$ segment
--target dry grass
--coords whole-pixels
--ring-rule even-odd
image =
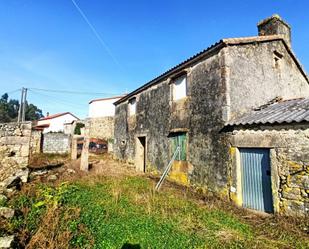
[[[215,240],[225,248],[244,245],[248,248],[293,248],[289,240],[297,240],[302,241],[303,248],[309,248],[308,234],[305,228],[309,228],[309,219],[294,218],[271,215],[264,216],[235,206],[231,202],[197,192],[192,188],[185,187],[169,182],[165,182],[159,194],[153,190],[158,179],[150,176],[141,176],[125,164],[115,161],[108,155],[95,155],[90,158],[92,166],[89,172],[79,171],[79,160],[68,163],[61,167],[53,170],[51,174],[58,172],[59,178],[56,182],[47,184],[55,187],[65,181],[73,185],[77,183],[88,188],[90,192],[82,198],[86,198],[91,193],[99,208],[108,206],[105,216],[112,217],[116,214],[128,218],[126,212],[130,205],[132,211],[140,210],[145,213],[145,217],[157,217],[166,222],[176,222],[178,231],[184,234],[189,233],[208,241]],[[80,219],[81,211],[80,206],[63,206],[61,207],[48,207],[42,218],[39,228],[32,237],[23,230],[19,231],[21,240],[27,244],[27,248],[71,248],[68,243],[80,233],[86,238],[87,242],[84,247],[80,246],[77,248],[91,248],[95,243],[94,238],[89,233],[89,228],[84,222],[79,223],[76,230],[70,228],[70,222]],[[46,182],[47,176],[39,177],[33,182],[24,186],[20,195],[31,196],[36,195],[37,183]],[[254,232],[253,239],[249,237],[250,232],[243,231],[243,225],[249,227]],[[67,169],[74,169],[76,173],[72,174],[67,173]],[[103,192],[107,190],[110,196],[102,197]],[[86,199],[85,203],[78,199],[74,200],[78,203],[88,204]],[[27,215],[29,211],[27,207],[21,210]],[[222,219],[221,214],[227,215],[227,220]],[[219,230],[213,230],[213,226],[217,226]],[[99,212],[98,217],[103,214]]]
[[[31,169],[50,169],[52,168],[61,166],[68,162],[69,162],[69,158],[68,154],[45,154],[41,153],[39,154],[35,154],[31,155],[29,165],[28,167]]]

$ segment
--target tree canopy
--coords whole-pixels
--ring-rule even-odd
[[[18,116],[18,112],[20,104],[18,100],[14,99],[9,99],[9,95],[6,93],[4,94],[3,94],[0,100],[0,121],[1,123],[18,121],[17,120]],[[42,110],[33,104],[26,102],[25,113],[25,117],[26,121],[38,120],[39,119],[43,117]]]

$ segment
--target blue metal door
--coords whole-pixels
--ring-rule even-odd
[[[273,212],[273,203],[271,185],[271,177],[269,151],[268,149],[259,149],[252,148],[248,149],[240,149],[241,166],[242,178],[242,190],[243,206],[247,208],[253,209],[266,212]]]

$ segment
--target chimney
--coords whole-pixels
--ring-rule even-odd
[[[275,14],[274,15],[259,22],[257,26],[258,28],[258,34],[259,36],[276,35],[282,35],[289,47],[290,46],[291,48],[291,29],[289,25],[284,21],[282,19],[279,15]]]
[[[49,116],[49,112],[47,112],[46,115],[47,118]]]

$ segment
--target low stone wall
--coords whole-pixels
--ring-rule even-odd
[[[70,151],[71,141],[71,136],[63,133],[47,133],[43,135],[43,153],[57,153],[62,154],[67,153]]]
[[[309,215],[309,129],[308,125],[295,124],[288,126],[275,126],[269,127],[265,126],[252,129],[234,130],[231,136],[231,151],[233,155],[236,148],[242,147],[269,148],[270,152],[271,171],[272,187],[274,206],[275,211],[281,213],[288,215]],[[236,157],[231,156],[233,162],[231,167],[232,177],[231,187],[237,190],[237,184],[241,184],[237,180],[237,166]],[[236,203],[239,201],[234,195]],[[234,192],[230,195],[233,199]]]
[[[114,118],[112,117],[103,117],[101,118],[93,118],[87,119],[86,129],[87,128],[89,128],[89,137],[92,138],[96,138],[108,140],[108,139],[112,139],[114,136]]]
[[[29,162],[30,145],[31,131],[31,123],[24,123],[20,124],[14,123],[2,123],[0,126],[0,181],[4,180],[4,179],[13,174],[20,169],[26,167]]]

